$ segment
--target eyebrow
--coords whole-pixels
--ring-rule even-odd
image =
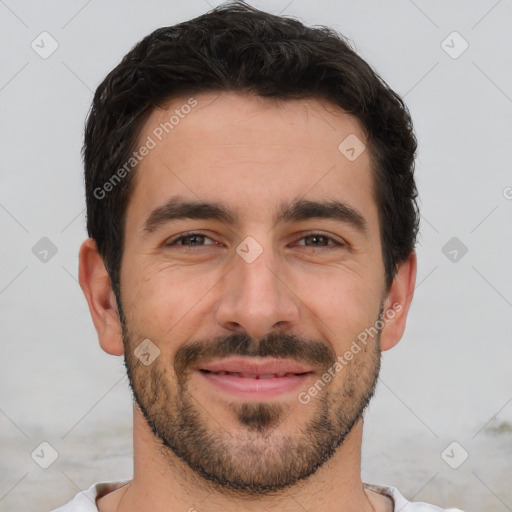
[[[238,214],[221,203],[191,200],[183,200],[177,197],[173,197],[169,201],[153,210],[148,217],[143,226],[143,232],[153,232],[164,224],[175,220],[192,219],[216,220],[229,225],[240,226],[240,218]],[[362,234],[367,234],[367,223],[362,214],[352,207],[340,200],[318,201],[303,200],[299,198],[288,204],[281,204],[274,218],[274,225],[284,222],[296,222],[319,218],[340,221],[351,226]]]

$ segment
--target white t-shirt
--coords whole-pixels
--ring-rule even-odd
[[[116,490],[129,482],[110,482],[94,484],[88,489],[77,494],[74,499],[65,505],[54,510],[51,512],[98,512],[96,504],[96,499]],[[389,497],[394,501],[394,512],[463,512],[454,508],[442,509],[436,506],[421,502],[411,502],[404,498],[396,488],[378,485],[363,483],[363,487]]]

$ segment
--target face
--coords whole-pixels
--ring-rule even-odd
[[[318,100],[292,100],[279,103],[258,97],[231,93],[204,94],[175,100],[165,109],[155,110],[145,124],[138,142],[152,147],[139,163],[126,215],[125,242],[121,271],[121,314],[126,365],[136,401],[157,438],[162,441],[167,457],[180,457],[199,475],[228,489],[254,494],[285,488],[314,473],[333,454],[361,416],[374,390],[380,363],[379,333],[360,347],[347,364],[344,356],[365,329],[374,326],[382,314],[386,289],[369,151],[363,151],[354,161],[338,148],[347,137],[366,141],[358,121],[332,105]],[[143,346],[145,356],[136,357]]]

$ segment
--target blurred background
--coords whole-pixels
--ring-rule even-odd
[[[417,173],[422,222],[418,245],[419,268],[416,291],[404,339],[384,356],[378,391],[366,415],[363,448],[363,481],[397,487],[408,499],[484,512],[512,511],[512,340],[512,65],[512,1],[370,0],[261,0],[248,3],[273,13],[297,17],[309,25],[330,25],[352,40],[356,49],[405,100],[412,113],[419,142]],[[95,482],[130,479],[132,475],[132,400],[121,358],[102,353],[77,278],[78,248],[86,236],[81,151],[84,121],[96,86],[137,41],[157,27],[174,24],[199,15],[221,3],[210,0],[169,1],[73,0],[64,1],[0,0],[0,181],[0,325],[1,347],[0,396],[0,512],[44,512],[63,504]]]

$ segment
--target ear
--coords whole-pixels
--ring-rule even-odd
[[[79,254],[79,282],[88,304],[92,319],[97,332],[100,345],[103,350],[112,355],[122,355],[124,350],[121,325],[118,313],[115,295],[112,289],[110,278],[98,250],[95,239],[89,238],[82,243]]]
[[[382,351],[388,350],[396,345],[402,337],[406,326],[406,320],[411,302],[413,297],[416,279],[417,263],[416,252],[413,250],[407,259],[400,265],[394,278],[392,284],[384,302],[383,316],[384,326],[381,335],[381,347]]]

